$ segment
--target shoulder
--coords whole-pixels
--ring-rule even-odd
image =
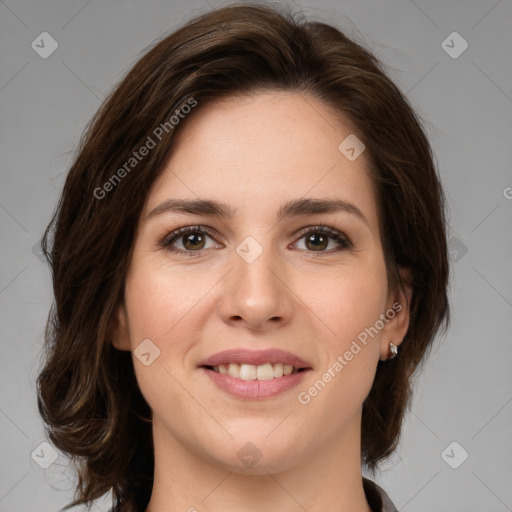
[[[381,487],[371,480],[363,477],[363,486],[366,497],[369,504],[373,512],[398,512],[398,510],[391,500],[387,494]]]

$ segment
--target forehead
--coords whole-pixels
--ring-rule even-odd
[[[367,171],[368,161],[365,152],[351,162],[339,149],[340,143],[353,134],[354,130],[350,123],[317,98],[300,93],[284,92],[265,92],[247,96],[233,96],[196,107],[176,134],[172,151],[166,166],[154,185],[147,201],[146,212],[169,198],[203,198],[216,199],[229,204],[241,214],[250,213],[261,215],[277,211],[284,202],[304,197],[341,198],[357,204],[373,227],[377,227],[377,218],[374,188]]]

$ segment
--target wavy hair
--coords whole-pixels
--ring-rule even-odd
[[[450,314],[447,293],[449,270],[446,236],[445,200],[429,142],[416,113],[373,54],[334,27],[321,22],[309,21],[288,9],[256,4],[235,4],[199,15],[152,46],[111,92],[89,124],[82,137],[56,209],[41,243],[52,272],[54,297],[45,332],[44,359],[37,381],[37,404],[50,441],[73,460],[78,476],[74,501],[65,508],[85,504],[89,505],[111,490],[115,512],[129,505],[143,511],[151,496],[154,460],[149,406],[138,389],[130,352],[116,351],[108,337],[108,326],[117,305],[121,302],[138,220],[150,189],[170,155],[174,135],[187,121],[162,133],[161,141],[128,175],[113,183],[112,177],[159,126],[181,111],[193,97],[200,106],[219,98],[262,91],[291,91],[313,95],[350,122],[365,145],[369,163],[368,172],[376,187],[381,236],[390,287],[404,289],[398,269],[408,268],[408,284],[413,287],[409,328],[396,359],[378,363],[375,379],[362,410],[361,459],[371,472],[396,449],[400,438],[402,421],[410,403],[413,376],[426,357],[439,330],[448,328]]]

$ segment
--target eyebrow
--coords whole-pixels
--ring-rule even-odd
[[[325,214],[333,213],[341,211],[355,215],[369,226],[368,221],[359,208],[354,204],[341,199],[325,199],[308,198],[292,200],[286,203],[280,208],[277,214],[277,222],[287,218],[296,217],[304,215]],[[212,200],[202,199],[167,199],[152,210],[147,216],[146,220],[166,212],[174,212],[186,214],[193,214],[211,216],[226,219],[233,218],[236,212],[227,204]]]

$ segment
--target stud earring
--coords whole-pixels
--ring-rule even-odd
[[[392,359],[396,357],[398,352],[398,347],[391,342],[389,344],[389,351],[390,355],[389,355],[388,359]]]

